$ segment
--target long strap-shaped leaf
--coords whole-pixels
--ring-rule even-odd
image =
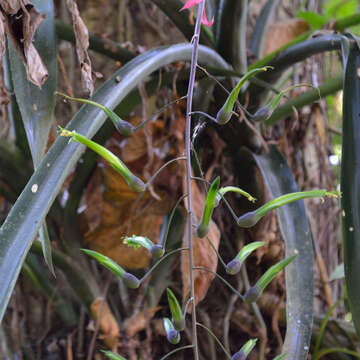
[[[216,34],[215,37],[216,47],[219,53],[239,72],[243,73],[247,72],[246,36],[247,14],[248,0],[240,0],[236,1],[230,0],[220,0],[215,21],[215,30]]]
[[[335,34],[333,35],[325,35],[307,40],[288,48],[273,58],[268,62],[265,58],[254,63],[248,68],[251,69],[261,67],[266,65],[274,67],[275,70],[259,75],[258,78],[267,82],[272,83],[278,80],[282,73],[291,66],[298,62],[302,61],[314,55],[329,51],[337,50],[341,48],[343,36]],[[267,93],[268,89],[251,84],[248,89],[250,93],[256,96],[250,96],[250,104],[254,109],[258,108],[261,101]]]
[[[54,94],[57,84],[57,70],[56,43],[53,1],[45,0],[35,0],[32,2],[38,12],[46,15],[45,19],[40,25],[36,33],[34,40],[34,44],[40,55],[49,73],[49,77],[41,89],[28,81],[26,71],[22,61],[9,42],[9,47],[10,67],[15,96],[20,110],[35,169],[37,168],[45,152],[48,140],[50,129],[54,118],[55,98]],[[52,272],[54,272],[51,255],[51,249],[49,235],[45,221],[39,231],[45,260]]]
[[[345,278],[350,308],[358,337],[360,334],[360,285],[358,276],[360,272],[360,80],[359,76],[360,60],[360,52],[359,47],[355,46],[350,48],[346,58],[343,94],[343,135],[342,150],[341,173],[341,182],[343,218],[342,224],[343,232]]]
[[[286,299],[287,327],[285,340],[283,349],[283,353],[287,353],[287,359],[296,360],[301,360],[306,359],[310,344],[313,318],[314,272],[312,241],[310,230],[307,220],[303,201],[298,201],[284,206],[276,210],[281,232],[286,246],[286,258],[296,253],[298,254],[292,264],[286,268]],[[282,155],[276,147],[272,146],[267,154],[257,155],[251,154],[259,168],[264,179],[271,197],[277,197],[290,192],[297,192],[298,190],[290,169]]]
[[[60,190],[62,184],[81,154],[83,146],[75,143],[68,144],[68,140],[60,136],[51,147],[10,212],[0,231],[0,321],[1,321],[22,264],[41,222],[46,215],[52,203]],[[173,62],[190,60],[192,47],[188,44],[181,44],[173,46],[156,48],[143,54],[134,59],[114,74],[96,93],[93,100],[112,109],[123,100],[125,96],[151,73],[163,66]],[[87,137],[91,138],[101,126],[105,120],[106,115],[99,109],[88,105],[84,105],[69,124],[67,128],[71,130],[75,130]],[[226,62],[215,52],[208,48],[200,46],[199,51],[199,62],[205,65],[227,68]],[[118,78],[122,79],[120,83],[116,82]],[[37,188],[36,192],[32,191]]]
[[[49,132],[54,117],[55,97],[54,93],[56,89],[57,77],[56,43],[54,19],[54,14],[53,1],[45,0],[32,1],[38,12],[46,15],[45,19],[40,25],[35,35],[34,44],[48,70],[49,76],[45,83],[41,89],[28,81],[25,68],[20,58],[9,42],[10,67],[16,99],[18,103],[24,124],[35,168],[38,166],[44,154],[47,145]]]
[[[271,20],[274,14],[280,0],[267,0],[266,4],[263,7],[257,19],[253,32],[252,31],[249,47],[255,57],[258,58],[262,56],[264,45],[266,40],[268,27]]]

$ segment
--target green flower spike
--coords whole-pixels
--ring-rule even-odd
[[[248,289],[244,296],[244,300],[248,303],[256,302],[259,298],[266,287],[277,275],[281,271],[290,263],[294,260],[297,254],[283,260],[269,268],[261,277],[254,286]]]
[[[92,105],[99,108],[104,111],[104,112],[113,123],[114,126],[121,135],[128,136],[132,135],[135,129],[133,125],[130,124],[130,123],[123,120],[114,112],[108,108],[100,104],[90,100],[79,98],[75,98],[59,92],[56,92],[56,94],[62,96],[67,99],[70,100]]]
[[[235,88],[231,92],[228,97],[221,109],[217,112],[216,120],[219,125],[223,125],[227,123],[230,119],[232,115],[234,105],[237,99],[242,86],[244,85],[246,81],[257,74],[257,73],[266,71],[273,68],[269,66],[265,67],[251,70],[241,78]]]
[[[109,351],[101,350],[102,353],[107,357],[112,360],[126,360],[125,358],[111,351]]]
[[[86,249],[81,249],[85,254],[91,257],[97,261],[113,273],[118,277],[121,278],[127,287],[134,289],[138,288],[140,284],[140,280],[133,275],[127,272],[120,266],[114,261],[108,257],[97,252],[92,250]]]
[[[133,247],[137,250],[140,246],[145,248],[151,253],[154,260],[157,260],[163,256],[165,251],[163,247],[161,245],[155,244],[149,239],[145,237],[133,235],[132,237],[125,237],[123,242],[129,246]]]
[[[227,273],[232,275],[237,274],[240,270],[243,263],[250,254],[255,250],[260,247],[265,245],[265,242],[253,242],[249,244],[248,244],[241,249],[234,259],[229,262],[226,266],[226,271]]]
[[[82,144],[86,146],[98,154],[106,160],[110,165],[113,168],[119,173],[121,174],[131,189],[137,192],[143,192],[146,187],[144,183],[141,179],[137,177],[133,174],[131,172],[121,160],[111,152],[102,146],[83,136],[79,134],[75,131],[71,131],[64,129],[59,126],[60,131],[60,135],[66,137],[71,137],[71,139]]]
[[[255,121],[259,122],[268,120],[272,114],[279,104],[280,101],[283,96],[288,92],[296,88],[301,87],[307,86],[308,87],[314,87],[313,85],[304,83],[306,84],[299,84],[291,86],[286,89],[282,91],[271,100],[268,104],[261,108],[256,111],[251,118],[254,122]]]
[[[238,218],[237,223],[240,227],[244,227],[246,228],[254,226],[261,218],[271,211],[289,203],[299,200],[307,198],[314,198],[321,197],[319,198],[330,197],[339,197],[340,193],[335,191],[319,190],[311,190],[313,191],[296,192],[283,195],[277,198],[271,200],[256,210],[246,213]]]
[[[209,226],[211,218],[214,208],[216,196],[219,187],[220,181],[220,177],[217,177],[210,186],[206,199],[203,212],[201,221],[196,230],[197,232],[197,237],[202,238],[206,236],[209,230]]]
[[[220,188],[217,193],[216,196],[215,203],[214,207],[217,207],[219,204],[223,196],[228,192],[233,192],[238,193],[246,197],[251,202],[255,202],[256,200],[256,198],[255,198],[248,193],[241,189],[237,187],[231,186],[225,186],[227,187]]]
[[[174,325],[174,327],[177,331],[181,331],[184,330],[185,326],[185,318],[183,315],[181,308],[177,299],[174,294],[169,287],[168,289],[167,287],[167,295],[170,309],[172,316],[172,321]]]
[[[249,354],[255,346],[257,341],[257,339],[251,339],[244,344],[241,349],[232,356],[231,360],[245,360]]]
[[[180,342],[181,336],[180,338],[180,333],[175,329],[173,324],[172,323],[169,318],[164,318],[163,321],[164,326],[167,336],[167,340],[172,344],[177,344]]]

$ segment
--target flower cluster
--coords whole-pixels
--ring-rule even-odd
[[[194,6],[204,1],[205,0],[187,0],[186,3],[181,10],[184,10]],[[211,26],[214,22],[214,18],[212,18],[209,22],[207,19],[205,11],[205,7],[204,10],[202,14],[202,23],[207,26]]]

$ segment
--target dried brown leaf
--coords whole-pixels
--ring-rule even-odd
[[[117,345],[120,331],[118,324],[107,303],[103,298],[97,298],[91,305],[91,312],[95,321],[99,322],[99,327],[104,336],[104,342],[109,348],[113,348]]]
[[[44,64],[33,43],[35,33],[41,22],[45,19],[45,15],[38,13],[34,6],[26,0],[0,0],[0,9],[3,15],[1,21],[6,33],[9,37],[14,48],[18,55],[22,58],[27,74],[28,80],[40,88],[44,84],[48,77],[48,72]],[[0,40],[1,44],[2,42],[0,51],[2,51],[3,43],[3,37]]]
[[[193,239],[193,248],[194,266],[204,267],[215,272],[217,267],[218,260],[217,256],[206,237],[201,239],[194,234]],[[196,304],[204,299],[214,277],[214,275],[206,271],[196,270],[194,271],[195,293]],[[183,299],[187,298],[190,290],[189,275],[189,257],[188,252],[183,251],[181,255],[181,266],[183,289]],[[205,201],[205,195],[200,190],[196,183],[192,182],[193,212],[198,219],[201,219],[203,208]],[[220,238],[220,232],[216,224],[211,219],[208,237],[215,247],[217,249],[218,249]],[[184,247],[188,246],[188,238],[186,230],[183,237],[183,245]],[[191,307],[189,307],[189,312],[191,311]]]
[[[80,64],[82,84],[84,90],[88,92],[91,97],[94,89],[94,84],[92,76],[92,70],[90,58],[88,54],[89,40],[88,30],[86,26],[81,18],[76,2],[73,0],[66,0],[67,6],[72,16],[73,27],[76,39],[76,47],[78,59]]]

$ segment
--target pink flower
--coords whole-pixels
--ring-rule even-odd
[[[200,3],[205,0],[187,0],[186,3],[180,11],[187,9],[196,5]],[[205,11],[205,7],[204,10],[202,14],[202,18],[201,20],[203,24],[207,26],[211,26],[214,22],[214,18],[212,18],[209,22],[207,19]]]

